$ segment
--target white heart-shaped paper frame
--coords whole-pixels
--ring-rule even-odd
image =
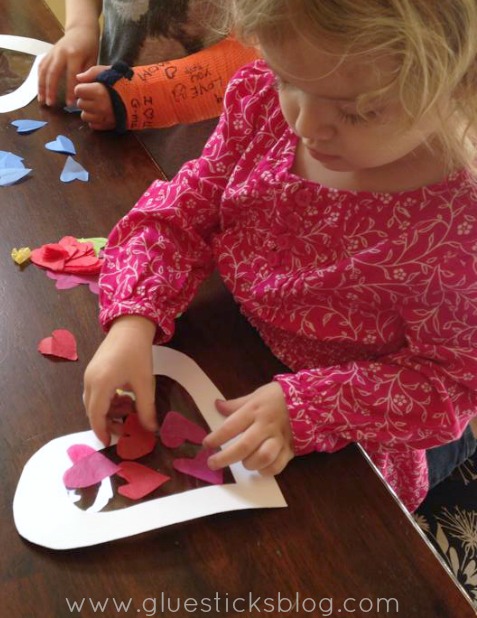
[[[23,84],[13,92],[0,96],[0,113],[5,113],[17,110],[29,104],[38,95],[38,67],[42,58],[53,46],[52,44],[32,38],[9,35],[0,35],[0,49],[5,49],[24,53],[36,56],[29,74]]]
[[[32,542],[53,549],[69,549],[93,545],[138,534],[165,526],[217,513],[250,508],[283,507],[287,505],[274,477],[265,477],[247,470],[239,463],[229,466],[236,482],[223,485],[207,486],[135,504],[122,509],[100,512],[81,510],[74,505],[63,483],[64,472],[72,465],[66,450],[73,444],[86,444],[98,450],[104,447],[91,430],[64,436],[51,441],[37,451],[26,464],[18,484],[13,504],[15,524],[20,535]],[[192,397],[211,430],[217,428],[224,420],[214,406],[215,399],[223,397],[216,387],[192,359],[184,354],[163,346],[153,348],[153,365],[155,374],[168,376],[181,384]]]

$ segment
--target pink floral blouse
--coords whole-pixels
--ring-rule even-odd
[[[119,315],[138,314],[154,320],[158,326],[158,341],[165,342],[172,336],[175,318],[187,307],[200,283],[217,266],[228,288],[271,349],[292,371],[275,377],[285,392],[297,456],[315,451],[335,451],[354,441],[361,444],[409,510],[415,510],[428,490],[426,449],[457,439],[477,410],[477,189],[468,172],[458,172],[439,184],[401,193],[374,193],[337,190],[304,179],[290,172],[298,140],[282,117],[274,85],[274,77],[262,60],[244,68],[230,83],[221,120],[199,159],[187,163],[171,182],[155,181],[111,233],[101,280],[101,321],[105,327]]]

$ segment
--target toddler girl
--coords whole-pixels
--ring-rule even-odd
[[[243,68],[229,85],[222,118],[199,159],[187,163],[171,182],[156,181],[110,234],[101,281],[101,321],[108,333],[85,373],[85,403],[93,431],[107,444],[112,426],[107,413],[116,388],[126,385],[136,392],[138,413],[145,427],[156,428],[150,344],[167,341],[173,334],[175,318],[187,307],[200,283],[216,266],[248,319],[271,349],[291,370],[244,397],[216,404],[227,420],[206,438],[205,446],[214,448],[236,439],[208,460],[213,470],[237,461],[264,474],[278,474],[294,456],[317,451],[333,452],[352,442],[359,442],[409,509],[414,511],[432,484],[474,451],[475,441],[468,425],[477,412],[477,188],[474,171],[477,104],[477,2],[473,0],[444,0],[434,3],[399,0],[231,0],[225,4],[232,28],[240,39],[259,46],[263,58]]]

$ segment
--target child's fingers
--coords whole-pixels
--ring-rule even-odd
[[[82,112],[81,117],[82,121],[88,125],[93,130],[102,131],[111,130],[115,129],[116,125],[115,120],[110,120],[109,118],[105,118],[96,114],[91,115],[84,112]]]
[[[83,83],[77,84],[74,90],[74,94],[77,99],[82,101],[84,105],[90,104],[96,101],[100,93],[100,89],[104,89],[104,86],[95,82],[91,83]]]
[[[108,413],[112,397],[108,393],[101,389],[98,389],[100,394],[94,394],[87,390],[86,389],[83,397],[86,410],[89,420],[91,428],[101,442],[107,446],[110,444],[110,433],[108,427]]]
[[[263,441],[263,435],[257,427],[251,426],[248,430],[243,433],[238,439],[224,449],[208,458],[208,466],[213,470],[223,468],[239,461],[243,461],[249,457],[259,448]]]
[[[226,421],[219,428],[212,432],[204,439],[203,444],[205,448],[217,448],[221,446],[229,440],[245,430],[250,424],[250,420],[246,418],[247,412],[246,408],[244,412],[238,413],[232,417],[232,415],[240,410],[244,407],[250,398],[250,394],[242,397],[226,401],[222,400],[216,400],[215,404],[218,411],[223,415],[228,417]]]
[[[246,407],[242,407],[229,416],[228,417],[221,426],[206,436],[203,442],[203,446],[207,448],[218,448],[239,434],[245,431],[251,424],[251,420]]]
[[[45,88],[45,98],[47,106],[51,106],[55,104],[58,88],[60,77],[63,71],[64,66],[62,62],[58,62],[57,60],[53,59],[49,65],[46,77]]]
[[[243,406],[249,400],[251,395],[243,396],[239,398],[227,400],[223,400],[217,399],[215,402],[216,409],[224,416],[230,416],[234,412]]]
[[[159,427],[157,420],[155,404],[155,398],[154,385],[156,383],[149,379],[140,384],[136,384],[133,390],[136,397],[136,410],[143,426],[150,431],[157,431]]]
[[[45,56],[40,63],[38,71],[38,100],[40,104],[44,103],[46,99],[46,81],[50,60],[49,56]]]
[[[81,92],[82,96],[78,98],[76,102],[77,106],[81,111],[81,119],[90,126],[93,130],[113,130],[116,126],[116,119],[110,103],[109,96],[106,92],[106,99],[103,92],[98,93],[95,89],[96,85],[104,89],[103,85],[97,84],[84,84],[81,89],[78,86],[75,90],[75,95]],[[83,92],[83,88],[90,88],[87,92]]]
[[[76,75],[76,78],[79,83],[85,83],[94,82],[99,74],[105,70],[111,67],[107,65],[96,65],[91,67],[85,71],[81,72]]]
[[[281,441],[274,437],[272,437],[265,440],[259,445],[257,449],[252,452],[250,456],[246,457],[242,462],[244,467],[249,470],[256,470],[261,471],[272,467],[278,458],[282,450],[282,445]]]
[[[75,103],[75,92],[74,92],[77,82],[77,75],[80,68],[80,63],[71,61],[68,64],[66,72],[66,103],[69,105]]]
[[[286,446],[284,446],[281,450],[276,458],[270,465],[259,470],[260,474],[264,476],[273,476],[279,474],[287,465],[290,462],[294,455],[291,449]]]

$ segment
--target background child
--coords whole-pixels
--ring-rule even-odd
[[[430,485],[474,451],[476,442],[467,424],[477,411],[477,190],[473,167],[477,118],[477,1],[441,0],[438,5],[387,0],[231,0],[228,4],[234,29],[242,39],[259,44],[265,60],[247,66],[229,85],[222,119],[200,158],[185,165],[172,182],[156,181],[110,235],[101,282],[101,320],[108,334],[85,372],[85,405],[94,432],[107,444],[111,427],[107,412],[116,388],[127,385],[136,392],[138,412],[144,425],[155,429],[150,343],[167,341],[174,331],[174,319],[186,308],[200,283],[216,266],[248,319],[272,350],[292,370],[240,399],[216,403],[227,420],[203,442],[212,449],[238,438],[208,460],[212,469],[240,462],[265,474],[278,474],[294,455],[337,450],[352,442],[361,443],[410,511],[418,507]],[[436,446],[444,458],[427,458]]]
[[[223,95],[229,79],[242,66],[257,57],[254,51],[229,38],[220,40],[222,36],[211,26],[215,13],[210,0],[182,0],[174,3],[167,0],[131,1],[105,0],[104,4],[97,0],[66,0],[66,15],[65,34],[43,60],[39,68],[38,100],[49,105],[55,104],[62,78],[66,83],[66,102],[71,105],[75,102],[82,111],[82,119],[95,130],[158,128],[217,117],[221,112]],[[104,29],[100,39],[99,18],[103,7]],[[106,66],[121,61],[113,70],[105,73]],[[174,64],[162,66],[158,63],[175,58]],[[139,65],[132,72],[128,65]]]

